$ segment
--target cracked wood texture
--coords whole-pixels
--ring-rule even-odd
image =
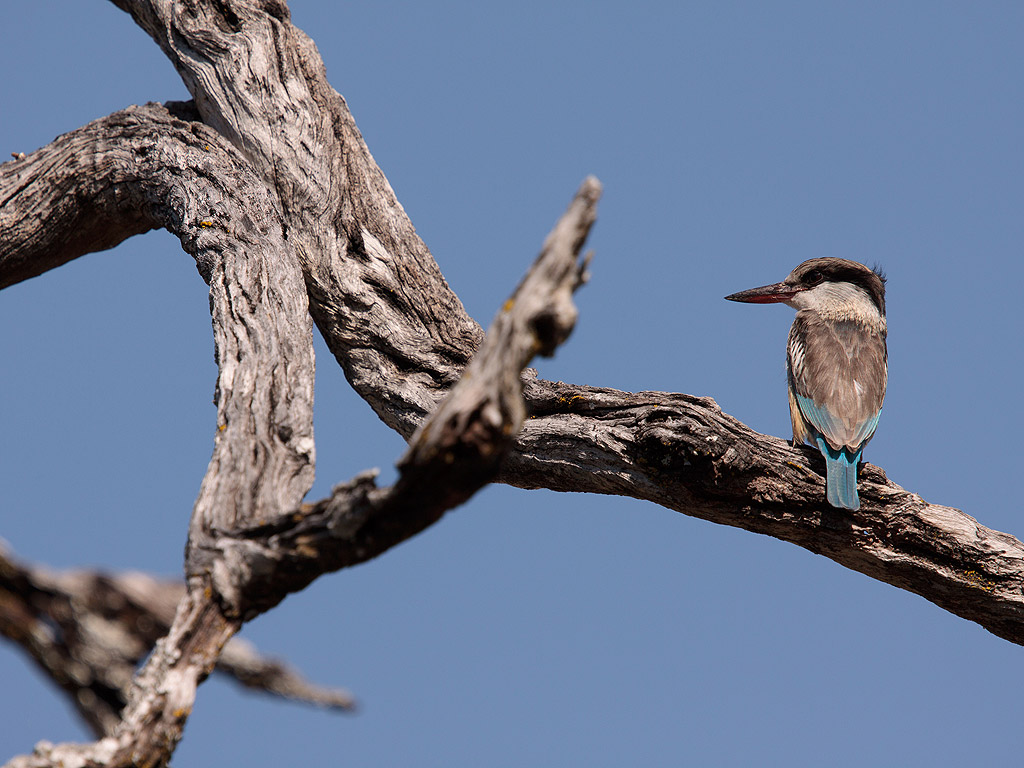
[[[312,40],[291,24],[285,2],[144,2],[113,0],[149,34],[173,63],[193,97],[202,120],[236,145],[279,198],[288,237],[300,259],[311,299],[309,310],[351,384],[387,424],[408,438],[454,383],[481,340],[482,330],[465,312],[369,152],[342,96],[328,84],[323,64]]]
[[[233,147],[206,125],[174,115],[194,116],[186,105],[131,107],[64,135],[28,157],[0,165],[0,287],[26,279],[87,252],[110,247],[132,235],[162,226],[178,236],[209,286],[218,369],[215,447],[210,469],[196,504],[194,533],[199,536],[211,525],[230,526],[274,510],[295,508],[313,483],[314,449],[312,420],[313,376],[312,330],[302,276],[283,233],[278,203]],[[257,444],[256,455],[238,451],[240,445]],[[261,358],[274,361],[267,371]]]
[[[87,751],[45,747],[17,765],[81,764],[83,757],[104,766],[167,761],[190,707],[195,688],[243,619],[275,603],[283,586],[299,588],[318,573],[373,557],[438,518],[437,509],[403,522],[388,501],[415,480],[422,435],[455,433],[483,445],[519,418],[514,408],[477,409],[483,420],[423,422],[455,387],[484,337],[447,284],[370,154],[342,97],[330,86],[313,42],[291,24],[287,5],[279,0],[114,0],[160,45],[193,95],[190,104],[130,108],[66,135],[33,154],[0,167],[0,288],[157,226],[178,234],[210,288],[219,371],[214,456],[194,509],[186,568],[191,582],[169,633],[141,674],[119,731]],[[878,467],[864,465],[859,512],[834,511],[823,500],[823,464],[816,452],[753,432],[705,398],[654,392],[633,393],[543,381],[526,374],[522,382],[528,417],[496,470],[498,481],[525,488],[616,494],[649,500],[680,512],[790,541],[875,578],[908,589],[1012,642],[1024,645],[1024,545],[1012,536],[990,530],[959,510],[933,505],[892,483]],[[386,423],[413,442],[397,489],[377,489],[365,476],[340,487],[329,500],[300,508],[313,471],[311,316],[352,385]],[[475,472],[451,490],[456,500],[489,475]],[[544,351],[547,319],[534,325],[535,351]],[[303,547],[312,541],[324,549],[309,558]]]
[[[0,200],[4,215],[0,270],[12,265],[18,280],[64,262],[76,253],[66,250],[54,256],[46,238],[59,238],[95,216],[105,235],[79,240],[81,247],[108,247],[127,236],[159,226],[179,236],[210,288],[210,304],[218,369],[214,450],[193,511],[186,564],[189,583],[166,638],[159,643],[139,676],[118,725],[91,750],[53,751],[43,764],[99,759],[108,765],[165,762],[178,740],[198,685],[212,670],[226,642],[241,627],[237,609],[212,590],[213,563],[205,555],[212,530],[270,516],[297,507],[313,480],[312,394],[313,382],[312,329],[302,274],[284,233],[278,203],[237,151],[213,130],[194,120],[181,120],[162,106],[127,109],[59,138],[31,156],[2,166]]]
[[[229,580],[240,594],[239,603],[246,616],[266,611],[290,593],[303,588],[320,574],[364,562],[382,553],[439,520],[446,511],[462,503],[495,477],[526,417],[520,372],[536,354],[551,356],[573,329],[578,314],[571,295],[586,280],[586,262],[577,259],[595,218],[600,186],[596,179],[588,178],[546,241],[542,251],[519,287],[498,313],[480,348],[453,389],[411,439],[408,451],[398,463],[400,476],[393,488],[377,489],[372,471],[336,487],[330,497],[267,523],[235,531],[222,539],[224,569],[232,569]]]

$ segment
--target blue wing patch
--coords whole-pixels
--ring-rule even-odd
[[[827,437],[832,444],[837,444],[841,447],[851,448],[860,451],[867,440],[871,438],[877,426],[881,410],[876,411],[874,415],[857,426],[851,438],[843,440],[848,431],[843,423],[834,417],[825,406],[817,406],[810,397],[797,394],[796,399],[800,410],[805,419],[820,433]]]
[[[806,420],[820,433],[834,441],[837,435],[843,432],[842,426],[831,414],[826,407],[816,405],[810,397],[797,394],[796,398],[801,412]]]
[[[864,443],[873,433],[877,425],[879,412],[859,426],[855,434],[856,443],[854,447],[841,445],[837,448],[832,447],[828,439],[844,433],[845,429],[824,406],[817,406],[810,397],[795,395],[801,413],[817,432],[813,437],[826,462],[826,491],[828,502],[835,507],[857,510],[860,506],[857,490],[857,470]]]

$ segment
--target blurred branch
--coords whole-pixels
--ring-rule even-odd
[[[275,694],[285,698],[322,707],[354,712],[357,706],[356,700],[345,690],[312,684],[284,662],[262,656],[250,643],[236,636],[225,647],[217,663],[217,670],[230,675],[246,687]]]
[[[98,737],[110,735],[118,724],[136,668],[158,640],[167,633],[184,590],[182,582],[158,579],[140,572],[111,573],[83,570],[53,572],[38,566],[20,563],[0,548],[0,633],[23,648],[43,671],[63,689],[84,720]],[[216,668],[248,687],[315,704],[349,710],[355,705],[347,692],[312,685],[288,666],[264,656],[243,640],[234,638],[227,645]]]

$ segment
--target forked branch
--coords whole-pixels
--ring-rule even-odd
[[[628,495],[702,518],[785,539],[880,580],[913,591],[1015,643],[1024,644],[1024,545],[1012,536],[987,529],[959,510],[927,503],[866,464],[861,485],[862,508],[854,513],[835,511],[824,502],[821,460],[815,453],[751,431],[706,398],[655,392],[630,393],[523,378],[528,418],[522,425],[516,382],[466,369],[484,338],[446,282],[367,149],[343,98],[331,88],[313,42],[294,26],[282,0],[192,0],[187,13],[169,0],[116,0],[160,45],[192,93],[195,105],[133,108],[69,134],[26,158],[0,166],[0,288],[152,227],[165,227],[179,236],[210,285],[219,362],[217,448],[193,515],[187,571],[193,584],[172,628],[139,681],[144,696],[131,705],[118,736],[91,748],[90,757],[103,764],[165,758],[180,732],[197,684],[243,619],[264,610],[323,571],[366,560],[420,530],[492,477],[519,487]],[[354,388],[390,426],[412,441],[397,486],[380,490],[365,475],[335,490],[330,499],[299,508],[313,473],[310,314]],[[477,366],[519,371],[527,327],[531,351],[543,351],[566,317],[559,309],[510,327],[509,349],[482,347]],[[85,753],[49,751],[21,764],[73,763]],[[530,303],[517,296],[506,319]],[[576,265],[563,268],[569,281],[580,279]],[[153,721],[164,725],[140,740],[139,735]],[[300,508],[298,523],[284,514]]]
[[[273,498],[256,496],[252,507],[273,522],[252,524],[236,505],[229,516],[204,514],[203,498],[227,481],[219,475],[236,471],[217,462],[218,451],[230,457],[240,452],[239,435],[264,451],[259,428],[219,440],[193,518],[188,562],[190,580],[167,636],[160,640],[133,687],[129,702],[112,734],[92,744],[39,745],[33,754],[14,759],[11,766],[92,765],[116,766],[165,764],[176,746],[193,703],[198,684],[211,671],[223,647],[245,620],[259,614],[324,572],[373,557],[431,524],[493,478],[525,415],[518,376],[535,353],[549,354],[569,335],[577,315],[569,297],[585,278],[578,256],[594,218],[600,186],[589,178],[549,239],[533,268],[496,318],[494,335],[484,341],[477,359],[425,427],[400,465],[400,478],[393,488],[377,489],[366,476],[336,488],[328,500],[299,510],[281,505],[274,515]],[[218,356],[222,384],[243,371],[277,363],[281,356],[279,326],[272,325],[260,336],[251,317],[239,318],[241,311],[274,316],[278,308],[262,306],[271,293],[245,283],[251,275],[218,261],[212,267],[211,292],[219,354],[224,333],[233,333],[232,357]],[[252,401],[252,386],[218,388],[219,424],[224,413],[232,413],[239,397]],[[218,526],[217,521],[236,524],[230,528]],[[217,291],[224,301],[219,314]],[[269,408],[271,423],[278,414]]]

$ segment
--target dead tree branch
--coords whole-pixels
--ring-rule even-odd
[[[140,572],[108,573],[86,570],[56,572],[17,561],[0,548],[0,633],[22,647],[39,667],[62,688],[97,737],[110,735],[117,725],[138,665],[168,630],[185,589],[181,581],[159,580]],[[348,692],[313,685],[284,663],[263,656],[247,642],[235,637],[227,644],[216,668],[246,686],[299,701],[345,710],[354,709],[354,701]]]
[[[231,2],[233,24],[222,24],[223,4],[203,3],[198,15],[176,16],[168,2],[118,0],[156,40],[182,73],[204,120],[231,138],[282,193],[288,224],[312,247],[300,249],[313,317],[352,384],[386,422],[408,437],[460,373],[479,340],[479,332],[448,287],[365,146],[343,99],[330,87],[313,43],[291,24],[283,4]],[[1016,643],[1024,643],[1024,546],[1014,537],[986,529],[963,512],[925,502],[869,466],[864,473],[861,512],[839,518],[823,501],[822,463],[812,453],[756,433],[721,412],[712,399],[660,393],[634,394],[533,380],[525,390],[532,414],[502,469],[500,480],[519,487],[620,494],[650,500],[680,512],[788,540],[875,578],[909,590]],[[289,127],[286,141],[267,140],[282,124],[283,106],[294,95],[317,117]],[[241,71],[248,80],[238,83],[231,74]],[[330,188],[323,184],[324,177],[341,180]],[[325,220],[332,222],[333,233],[319,226]]]
[[[567,338],[577,318],[571,295],[585,280],[585,266],[577,258],[594,219],[601,186],[592,177],[584,182],[569,208],[549,236],[537,261],[496,317],[479,350],[457,385],[411,440],[409,449],[399,463],[400,475],[394,487],[377,489],[369,472],[335,488],[329,498],[303,508],[298,519],[292,515],[226,534],[218,542],[221,563],[232,570],[231,583],[242,585],[240,603],[247,618],[272,607],[291,592],[301,589],[320,574],[364,562],[418,533],[493,479],[526,418],[519,375],[535,354],[550,355]]]
[[[526,415],[518,378],[535,353],[549,354],[567,337],[577,317],[570,295],[584,280],[578,255],[594,218],[600,186],[589,178],[548,240],[535,265],[495,321],[495,331],[437,412],[426,421],[420,436],[401,463],[401,476],[393,488],[377,489],[364,479],[337,487],[329,500],[297,512],[272,495],[248,494],[249,506],[214,502],[225,483],[236,482],[239,469],[217,457],[240,455],[247,447],[268,452],[257,426],[230,433],[222,417],[232,413],[240,396],[247,400],[254,417],[278,414],[261,403],[253,404],[252,386],[223,386],[238,379],[238,370],[253,371],[244,381],[276,383],[271,371],[259,370],[279,363],[283,338],[296,338],[302,332],[273,324],[281,305],[263,306],[270,293],[247,280],[269,278],[255,270],[248,273],[229,261],[214,264],[213,274],[228,273],[228,280],[210,280],[215,337],[218,342],[218,442],[193,514],[186,565],[190,581],[166,637],[160,640],[133,687],[126,707],[112,734],[93,744],[40,745],[34,754],[14,759],[12,766],[103,764],[108,766],[165,764],[179,741],[199,683],[211,671],[223,647],[246,619],[254,617],[325,571],[372,557],[428,526],[492,479]],[[264,474],[284,463],[265,465]],[[240,301],[252,316],[241,316]],[[218,298],[225,304],[218,316]]]
[[[756,433],[728,416],[711,399],[652,392],[634,394],[524,378],[527,419],[505,455],[522,415],[515,383],[499,378],[482,382],[470,364],[484,337],[447,284],[371,156],[342,97],[330,87],[314,43],[292,24],[283,0],[195,0],[184,7],[169,0],[116,0],[160,45],[193,95],[194,106],[131,108],[66,135],[30,156],[0,166],[0,288],[151,228],[164,227],[179,236],[209,285],[219,368],[215,452],[193,513],[186,570],[190,585],[170,630],[141,674],[116,734],[88,748],[46,748],[17,765],[159,762],[171,754],[200,682],[244,619],[269,607],[325,570],[366,560],[425,527],[491,477],[519,487],[628,495],[699,517],[787,540],[890,584],[908,589],[1012,642],[1024,644],[1024,545],[957,510],[928,504],[867,464],[861,487],[862,508],[854,513],[835,511],[823,502],[822,460],[814,453]],[[354,387],[387,424],[412,441],[396,487],[380,490],[365,476],[336,489],[329,500],[300,508],[313,472],[311,315]],[[509,322],[510,353],[483,345],[476,366],[519,372],[524,352],[545,351],[569,316],[559,308],[516,321],[519,295],[498,322]],[[561,268],[569,282],[580,280],[576,263]]]
[[[10,265],[21,279],[78,255],[69,249],[53,260],[37,234],[44,229],[59,238],[91,215],[98,215],[110,232],[101,242],[105,247],[134,232],[162,226],[178,236],[208,283],[218,371],[214,452],[191,517],[186,573],[191,577],[166,639],[160,641],[139,676],[114,734],[87,748],[56,748],[54,761],[91,759],[112,764],[163,762],[176,745],[199,683],[213,669],[221,650],[242,623],[225,596],[212,590],[212,564],[201,556],[213,525],[236,525],[273,516],[297,507],[312,483],[314,452],[312,425],[313,353],[306,292],[293,247],[285,238],[278,203],[235,149],[202,123],[180,121],[161,106],[128,109],[59,138],[49,146],[2,168],[0,179],[2,205],[0,270]],[[61,183],[51,187],[48,176],[55,175]],[[92,195],[76,194],[84,185]]]

